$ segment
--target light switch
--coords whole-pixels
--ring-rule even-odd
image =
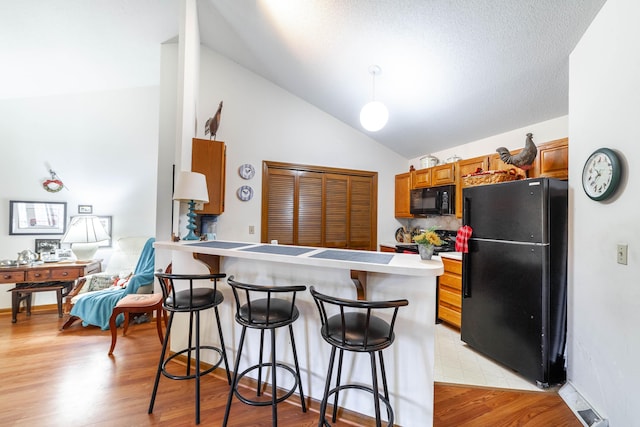
[[[255,232],[255,227],[252,225],[250,225],[249,228],[249,234],[254,234]]]
[[[627,265],[627,257],[628,245],[626,244],[618,244],[617,247],[617,262],[618,264]]]

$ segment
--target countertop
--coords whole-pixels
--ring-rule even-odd
[[[165,249],[229,257],[251,259],[293,264],[336,268],[371,272],[417,276],[439,276],[444,272],[443,265],[439,257],[435,257],[431,260],[423,260],[413,254],[384,253],[380,252],[310,247],[227,241],[214,240],[216,241],[203,241],[157,242],[153,244],[156,249]]]

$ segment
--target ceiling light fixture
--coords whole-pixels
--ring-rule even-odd
[[[362,109],[360,113],[360,121],[363,127],[367,130],[373,132],[380,130],[385,126],[388,120],[388,111],[385,105],[381,102],[375,100],[375,77],[381,74],[381,68],[376,65],[371,65],[368,70],[372,77],[372,101],[366,104]]]

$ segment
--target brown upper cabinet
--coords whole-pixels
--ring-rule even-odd
[[[431,168],[431,186],[437,186],[453,184],[455,183],[455,179],[456,163],[447,163],[441,165],[435,166]]]
[[[224,142],[220,141],[214,141],[194,138],[192,141],[192,161],[191,168],[193,172],[198,172],[205,175],[208,189],[209,202],[204,205],[202,210],[197,211],[198,214],[203,214],[218,215],[224,212],[225,184],[226,162],[226,147]]]
[[[395,218],[411,218],[413,217],[410,212],[410,191],[412,188],[412,174],[411,172],[395,175]]]
[[[529,172],[529,177],[547,177],[560,179],[564,180],[568,179],[568,138],[561,138],[563,139],[554,140],[538,146],[538,154],[535,160],[532,168]]]

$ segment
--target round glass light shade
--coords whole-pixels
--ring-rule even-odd
[[[378,101],[373,101],[366,104],[362,109],[360,113],[360,120],[363,127],[367,130],[373,132],[380,130],[385,126],[388,120],[388,111],[385,105]]]

